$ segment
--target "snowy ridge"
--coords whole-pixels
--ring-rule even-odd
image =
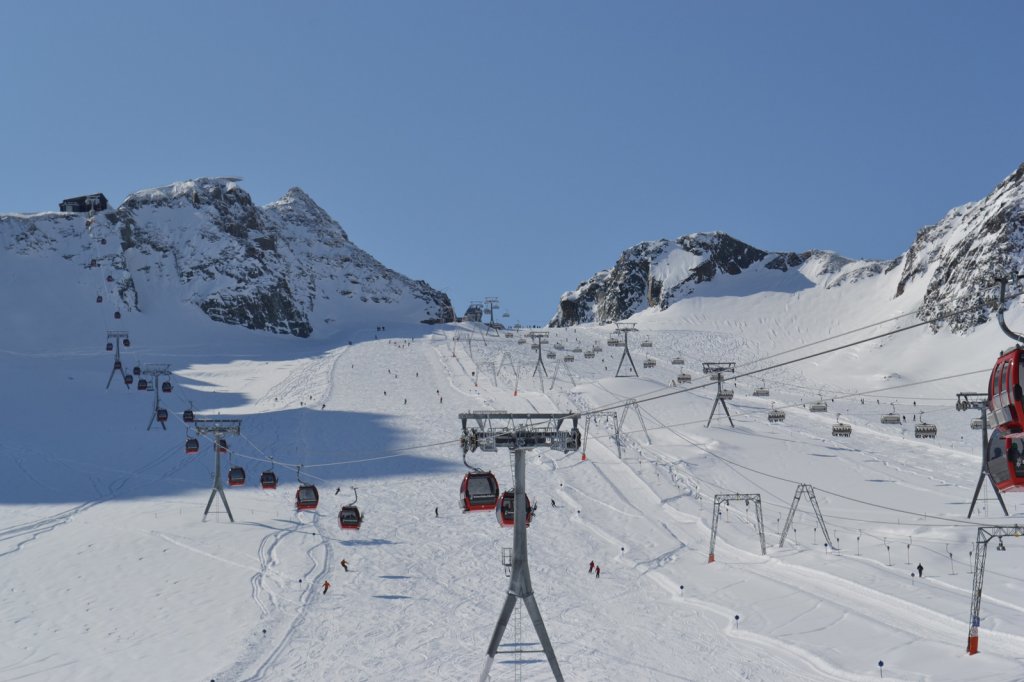
[[[86,215],[51,213],[0,216],[0,249],[21,256],[53,252],[76,265],[87,267],[95,260],[95,268],[114,277],[118,290],[116,295],[127,312],[168,305],[173,300],[195,306],[216,321],[296,336],[329,335],[341,328],[343,320],[366,309],[383,321],[445,322],[454,319],[448,296],[387,268],[349,241],[344,229],[299,188],[292,188],[280,200],[258,208],[234,178],[202,178],[132,193],[116,210],[104,212],[87,222]]]
[[[994,278],[1024,271],[1024,164],[984,199],[952,210],[937,224],[922,229],[906,253],[891,261],[851,260],[830,252],[774,253],[762,251],[720,232],[691,234],[678,239],[639,243],[623,252],[613,268],[600,272],[563,296],[550,326],[567,326],[588,322],[606,323],[622,320],[649,309],[663,310],[682,300],[695,297],[748,296],[766,292],[796,293],[811,287],[830,289],[842,286],[858,286],[870,279],[898,268],[902,273],[893,287],[882,292],[886,299],[901,297],[917,282],[925,283],[919,297],[907,304],[921,307],[921,320],[973,307],[971,311],[953,315],[948,322],[950,328],[961,333],[987,321],[996,308],[989,292]]]

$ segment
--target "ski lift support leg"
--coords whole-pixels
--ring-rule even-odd
[[[974,393],[958,393],[956,408],[959,411],[974,409],[980,410],[982,422],[982,443],[981,470],[968,512],[967,519],[971,518],[981,491],[983,484],[986,479],[990,482],[1005,516],[1010,516],[1002,496],[992,477],[986,465],[986,457],[988,442],[988,394]]]
[[[1020,538],[1024,533],[1024,528],[1015,525],[1011,527],[1001,526],[978,527],[974,556],[974,576],[972,588],[972,599],[967,650],[968,654],[973,655],[978,653],[978,640],[980,624],[980,609],[988,542],[994,538],[998,538],[1002,547],[1002,537],[1013,537]]]
[[[203,520],[205,521],[216,495],[219,495],[229,519],[233,524],[234,519],[226,498],[223,488],[220,453],[218,452],[219,444],[224,435],[228,434],[239,435],[241,419],[197,419],[193,423],[198,435],[213,435],[214,443],[215,470],[213,485],[208,501],[203,514]]]
[[[460,415],[463,428],[463,447],[491,451],[507,446],[514,454],[514,521],[511,569],[509,587],[492,636],[488,646],[480,682],[486,682],[500,643],[518,599],[522,600],[531,619],[555,680],[560,682],[564,680],[532,589],[528,563],[526,518],[527,508],[525,489],[525,452],[535,447],[548,447],[565,451],[578,450],[580,443],[578,424],[579,415],[559,414],[522,414],[475,412]],[[551,428],[542,431],[534,426],[528,429],[516,427],[516,420],[535,425],[543,419],[551,422]],[[566,418],[572,418],[573,428],[571,434],[558,430]],[[470,434],[466,423],[472,418],[481,427]]]
[[[717,529],[720,506],[722,502],[733,501],[755,502],[756,517],[762,555],[766,555],[766,547],[760,494],[729,493],[731,494],[716,494],[712,510],[712,528],[710,542],[708,563],[712,563],[716,560],[714,552],[717,533]]]
[[[815,496],[813,487],[809,484],[798,484],[784,527],[780,536],[779,547],[783,547],[785,539],[791,526],[796,510],[802,494],[806,493],[811,503],[819,525],[822,530],[825,540],[829,548],[836,549],[831,540],[822,514]]]

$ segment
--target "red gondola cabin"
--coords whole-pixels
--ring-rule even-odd
[[[997,427],[991,433],[986,454],[986,465],[997,488],[1003,492],[1024,492],[1024,433],[1019,430],[1012,431]]]
[[[198,438],[187,438],[185,446],[185,453],[190,455],[198,453],[200,446]]]
[[[495,509],[499,494],[499,487],[495,476],[490,472],[474,472],[465,473],[460,490],[460,502],[464,512],[475,511],[487,511]]]
[[[1024,428],[1024,396],[1021,385],[1021,356],[1024,351],[1021,347],[1015,347],[1003,352],[994,365],[990,378],[988,395],[992,413],[995,419],[995,426],[1020,430]]]
[[[271,490],[276,489],[278,480],[275,472],[270,470],[262,472],[260,482],[261,488]]]
[[[342,507],[339,513],[339,525],[341,529],[358,530],[361,526],[362,516],[357,506],[353,505],[347,505]]]
[[[241,486],[245,484],[246,477],[244,469],[239,466],[232,466],[228,473],[228,482],[230,486]]]
[[[311,484],[301,484],[296,493],[296,508],[299,510],[314,510],[317,508],[319,499],[317,488]]]
[[[515,496],[513,490],[508,490],[503,493],[500,499],[500,503],[495,507],[496,515],[500,525],[507,527],[514,527],[514,516]],[[526,516],[526,525],[529,526],[532,519],[533,510],[529,498],[526,496],[526,505],[527,509]]]

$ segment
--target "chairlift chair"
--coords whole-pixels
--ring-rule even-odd
[[[643,348],[649,348],[653,347],[653,343],[650,339],[644,338],[646,339],[642,340],[640,346]]]
[[[261,473],[260,484],[262,489],[271,490],[276,489],[278,481],[276,473],[271,470],[266,470]]]
[[[644,360],[643,365],[644,368],[652,368],[656,366],[656,360],[652,358],[648,358]]]
[[[586,359],[592,359],[596,356],[595,355],[594,351],[585,351],[582,356]]]
[[[837,415],[837,422],[832,427],[832,435],[835,437],[850,437],[852,433],[852,426],[848,424],[839,421],[839,415]]]
[[[317,508],[319,499],[318,491],[315,485],[305,483],[300,485],[296,493],[296,506],[297,510],[314,510]],[[275,486],[276,484],[276,475],[275,477]]]
[[[718,398],[725,400],[732,400],[734,397],[734,390],[729,388],[723,388],[717,394]]]
[[[677,376],[676,380],[678,384],[687,383],[691,383],[692,379],[691,375],[687,373],[681,373]]]
[[[549,359],[555,359],[556,357],[556,353],[552,351],[548,351],[545,356]]]
[[[752,395],[755,397],[769,397],[770,393],[766,386],[762,382],[762,386],[754,389]]]
[[[680,357],[681,356],[676,356],[671,360],[671,364],[676,365],[684,365],[685,363],[684,358]]]
[[[973,418],[970,423],[970,428],[973,430],[981,430],[983,427],[983,419],[979,417],[977,418]]]
[[[495,507],[497,519],[500,525],[504,527],[510,527],[514,526],[514,518],[515,494],[514,490],[506,490],[501,496],[499,504]],[[524,495],[526,502],[526,525],[529,526],[533,515],[532,506],[528,497]]]
[[[768,413],[768,419],[769,423],[779,423],[785,421],[785,413],[783,410],[779,409],[773,407]]]
[[[923,411],[920,418],[915,425],[915,438],[920,439],[934,439],[937,435],[937,426],[933,424],[928,423],[923,420]]]
[[[575,358],[573,354],[568,354],[563,357],[563,361],[567,363],[572,362],[574,362]]]
[[[232,466],[229,470],[227,479],[230,486],[241,486],[245,484],[246,477],[244,468],[240,466]]]
[[[823,400],[819,400],[819,401],[812,403],[809,408],[809,412],[827,412],[828,408],[827,403]]]

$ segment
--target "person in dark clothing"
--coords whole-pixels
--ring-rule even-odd
[[[595,574],[596,578],[599,578],[600,576],[601,570],[599,566],[595,566]]]
[[[323,584],[323,594],[325,595],[330,587],[331,587],[331,585],[329,581],[325,580]]]
[[[595,567],[595,563],[592,559],[592,561],[590,561],[589,569],[588,573],[593,573]]]
[[[919,563],[917,567],[917,572],[918,570],[919,577],[923,577],[923,565]]]
[[[435,516],[436,518],[439,517],[439,512],[438,507],[435,507]]]
[[[551,499],[551,505],[552,507],[556,507],[556,503],[555,503],[554,499]]]
[[[347,560],[343,559],[342,559],[340,563],[340,564],[345,571],[346,572],[348,572],[348,564]]]

